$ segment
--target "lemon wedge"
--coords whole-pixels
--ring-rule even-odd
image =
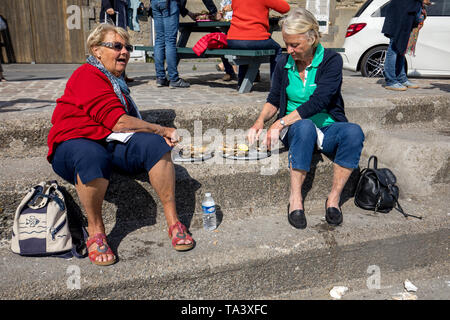
[[[249,147],[245,144],[239,144],[238,147],[239,151],[248,151],[249,149]]]

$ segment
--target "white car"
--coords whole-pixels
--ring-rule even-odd
[[[341,53],[344,63],[343,68],[347,70],[358,71],[365,77],[383,77],[385,54],[390,40],[381,33],[389,0],[368,0],[361,7],[349,23],[344,44],[345,53]],[[450,76],[450,0],[433,0],[432,5],[427,8],[428,15],[423,27],[419,32],[418,40],[416,46],[415,56],[405,54],[407,72],[409,76]]]

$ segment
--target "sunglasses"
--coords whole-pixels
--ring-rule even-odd
[[[124,45],[120,42],[101,42],[100,45],[106,47],[113,49],[117,51],[121,51],[125,46],[125,49],[129,52],[133,52],[133,46],[128,44],[126,45]]]

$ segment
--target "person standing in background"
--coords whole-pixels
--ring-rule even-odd
[[[0,18],[0,31],[3,31],[7,29],[7,25],[5,21],[1,15]],[[3,69],[0,61],[0,82],[2,82],[6,81],[6,80],[3,75]]]
[[[100,17],[100,23],[104,23],[109,21],[109,19],[117,26],[127,30],[127,26],[128,18],[127,14],[128,10],[128,0],[102,0],[101,6]],[[118,17],[116,17],[116,12],[118,13]],[[106,15],[106,21],[104,20]],[[117,18],[117,24],[115,23]]]
[[[168,86],[172,88],[187,88],[191,85],[180,77],[177,68],[177,55],[176,46],[179,24],[179,14],[183,4],[178,0],[152,0],[151,5],[154,24],[155,35],[154,54],[156,77],[156,86],[161,87]],[[167,75],[166,77],[165,61],[167,65]]]
[[[386,37],[390,38],[390,42],[387,51],[384,66],[384,75],[386,83],[385,89],[399,91],[405,91],[409,88],[419,88],[419,85],[413,83],[407,78],[405,66],[405,55],[412,30],[419,25],[423,5],[431,5],[430,0],[391,0],[388,5],[386,17],[383,25],[382,32]]]
[[[128,0],[102,0],[101,6],[100,17],[100,23],[111,23],[117,26],[122,28],[127,32],[128,16]],[[124,78],[127,83],[133,82],[135,80],[129,77],[124,72]]]
[[[3,73],[3,69],[1,63],[0,64],[0,82],[8,81],[4,78]]]

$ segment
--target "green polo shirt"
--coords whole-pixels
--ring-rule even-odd
[[[306,69],[306,75],[305,84],[301,79],[294,59],[290,55],[285,67],[288,71],[289,84],[286,89],[287,97],[287,114],[288,114],[295,110],[304,103],[307,102],[315,90],[317,86],[315,82],[317,69],[319,65],[323,60],[324,50],[323,46],[320,43],[317,48],[311,64]],[[315,125],[319,128],[329,125],[335,122],[331,115],[327,113],[325,109],[320,113],[318,113],[308,119],[313,121]]]

